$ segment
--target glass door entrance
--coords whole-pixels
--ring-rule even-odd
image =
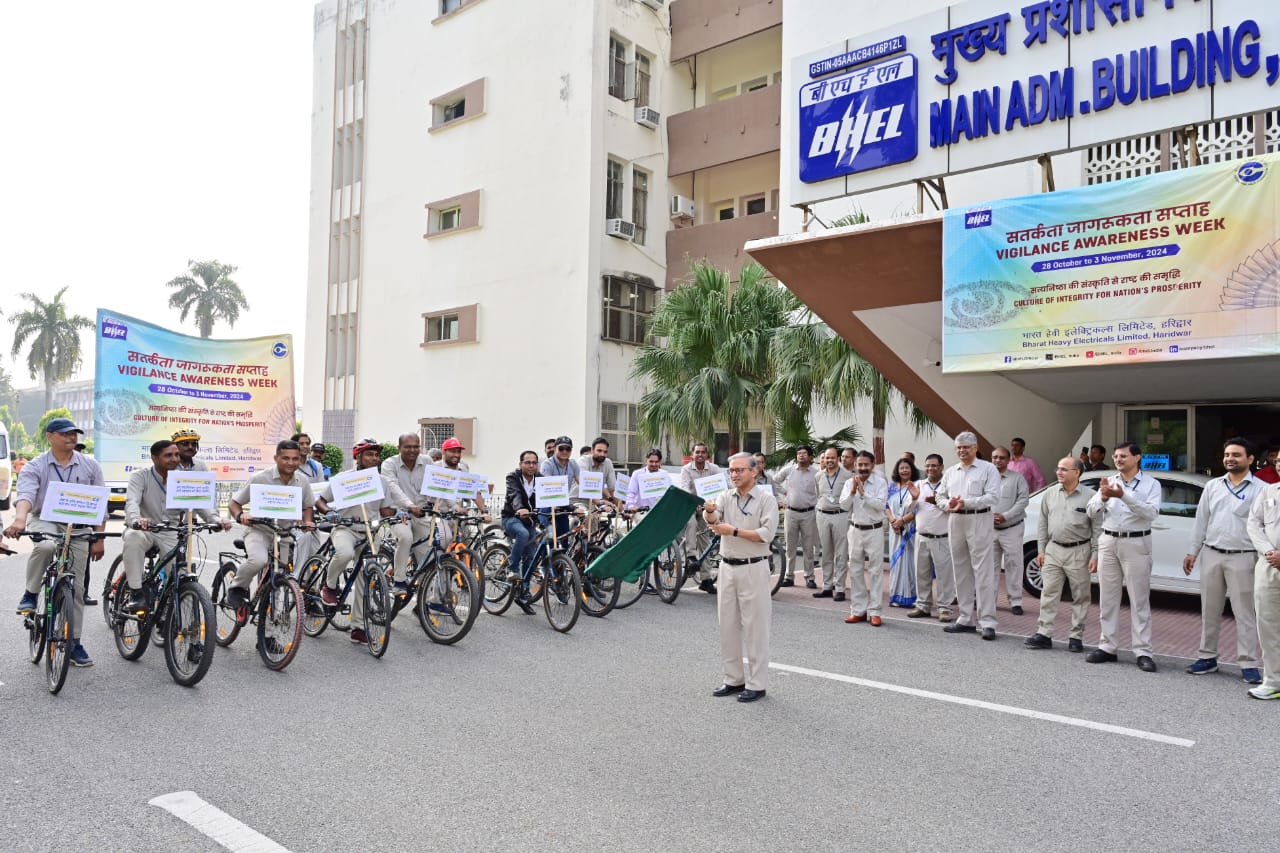
[[[1137,443],[1143,452],[1143,468],[1147,470],[1190,470],[1191,461],[1190,454],[1192,445],[1190,406],[1164,406],[1159,407],[1132,408],[1124,410],[1124,437]]]

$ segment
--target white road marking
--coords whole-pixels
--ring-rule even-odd
[[[157,797],[149,801],[149,805],[157,806],[169,812],[233,853],[290,853],[287,849],[205,801],[192,791],[179,791]]]
[[[1195,741],[1152,732],[1067,716],[908,687],[894,684],[771,662],[768,667],[784,672],[804,675],[923,698],[1063,724],[1188,748],[1195,746]]]

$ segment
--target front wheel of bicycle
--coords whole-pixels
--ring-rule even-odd
[[[320,557],[312,557],[306,561],[299,572],[298,581],[302,594],[303,606],[302,629],[308,637],[319,637],[329,624],[329,609],[324,605],[321,595],[325,573],[325,567]]]
[[[125,584],[125,574],[123,568],[123,555],[119,555],[112,563],[105,577],[103,591],[101,595],[101,608],[104,619],[109,629],[114,629],[113,612],[113,606],[118,589]]]
[[[234,580],[238,568],[233,562],[225,562],[218,570],[211,589],[211,596],[215,609],[215,629],[214,638],[217,645],[227,647],[237,638],[241,628],[236,609],[230,606],[226,601],[226,595]]]
[[[284,669],[297,654],[302,636],[301,591],[294,579],[277,569],[273,577],[269,577],[265,582],[267,588],[260,591],[258,602],[258,651],[263,662],[268,668],[278,671]]]
[[[216,620],[213,603],[208,591],[195,580],[187,580],[180,583],[169,609],[169,615],[163,628],[165,660],[171,676],[176,683],[185,687],[192,687],[201,681],[210,668],[216,646],[211,640],[211,630]]]
[[[493,615],[501,615],[509,609],[514,597],[514,591],[518,581],[509,566],[510,546],[504,543],[493,543],[484,548],[483,571],[485,578],[482,597],[484,610]]]
[[[374,658],[381,658],[385,653],[389,642],[393,615],[389,584],[387,578],[391,565],[383,557],[367,558],[364,562],[358,592],[362,596],[363,624],[367,639],[367,649]]]
[[[472,571],[461,561],[447,556],[441,558],[437,564],[426,569],[419,585],[415,610],[423,629],[433,642],[445,645],[454,644],[467,635],[478,615],[481,599]]]
[[[604,550],[598,546],[591,546],[587,550],[582,561],[580,575],[582,583],[582,608],[588,616],[603,617],[616,607],[621,593],[621,582],[615,578],[601,578],[585,571]]]
[[[141,615],[135,612],[128,612],[124,606],[126,595],[115,595],[108,609],[113,637],[118,652],[124,660],[135,661],[141,658],[148,646],[147,630],[151,620],[145,612]]]
[[[46,673],[50,694],[58,694],[64,684],[70,663],[70,657],[75,645],[72,628],[74,621],[74,588],[70,580],[62,580],[55,586],[52,618],[47,626],[47,636]]]
[[[27,624],[30,660],[33,665],[39,663],[44,653],[45,645],[44,617],[43,612],[36,612],[27,617]]]
[[[575,564],[568,556],[562,553],[551,554],[543,588],[544,609],[549,623],[554,630],[565,634],[573,628],[579,616],[582,591],[582,583]]]
[[[678,545],[672,544],[663,549],[655,559],[653,563],[654,584],[657,589],[658,597],[665,603],[670,604],[674,603],[678,596],[684,581],[683,562],[679,554]]]

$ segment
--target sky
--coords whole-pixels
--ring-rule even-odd
[[[29,291],[49,300],[63,286],[69,310],[93,319],[100,306],[198,336],[192,317],[180,325],[178,311],[168,308],[168,281],[187,272],[188,259],[215,259],[239,267],[235,276],[251,306],[232,329],[218,324],[213,337],[250,337],[291,333],[294,337],[296,394],[300,404],[307,252],[314,0],[139,0],[129,3],[67,0],[5,5],[6,46],[0,54],[6,113],[0,140],[0,161],[9,163],[0,218],[5,274],[0,286],[0,356],[20,389],[40,384],[28,377],[24,356],[14,363],[12,313],[23,309],[17,294]],[[84,362],[75,379],[93,376],[93,338],[83,335]]]

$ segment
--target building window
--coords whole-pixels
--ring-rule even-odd
[[[611,34],[609,45],[608,93],[612,96],[619,99],[626,99],[627,44],[615,36]]]
[[[718,102],[727,100],[737,96],[738,92],[736,86],[732,86],[713,92],[711,98],[713,102]]]
[[[609,456],[616,466],[636,469],[644,466],[644,455],[648,448],[642,445],[638,432],[638,427],[640,415],[639,406],[633,403],[601,401],[601,436],[610,442]]]
[[[423,313],[424,333],[423,348],[431,348],[442,345],[473,342],[477,341],[477,304]]]
[[[719,465],[724,466],[728,464],[729,450],[729,436],[727,432],[716,432],[715,437],[714,462]],[[742,437],[742,446],[737,450],[750,453],[762,452],[763,446],[763,433],[759,430],[748,430]]]
[[[632,198],[632,220],[635,227],[633,242],[644,246],[646,234],[649,179],[648,173],[638,169],[633,169]]]
[[[607,163],[606,200],[606,219],[621,219],[623,214],[623,182],[624,168],[622,163],[610,158]]]
[[[458,10],[462,5],[462,0],[440,0],[440,14],[443,15]]]
[[[431,132],[461,121],[465,118],[472,118],[484,114],[485,102],[485,78],[480,78],[461,87],[445,93],[431,100]]]
[[[461,230],[476,228],[480,226],[480,191],[476,190],[470,193],[430,202],[426,206],[428,213],[428,230],[425,236],[429,238]]]
[[[727,200],[713,203],[712,208],[716,220],[723,221],[733,219],[735,215],[735,203],[731,200]]]
[[[757,196],[745,197],[742,200],[743,215],[752,215],[766,212],[766,200],[765,195],[761,194]]]
[[[635,57],[635,104],[636,108],[650,106],[651,72],[651,57],[637,50]]]
[[[616,276],[605,276],[603,280],[603,313],[602,338],[629,344],[640,344],[648,342],[650,327],[657,299],[657,289],[649,283]]]
[[[475,453],[474,444],[475,418],[443,417],[419,418],[419,428],[423,454],[432,449],[441,447],[448,438],[457,438],[469,453]]]

